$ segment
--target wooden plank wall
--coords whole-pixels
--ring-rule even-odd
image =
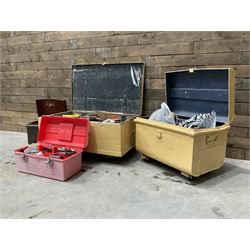
[[[50,98],[65,99],[70,109],[71,103],[71,64],[103,63],[144,62],[146,66],[146,71],[144,103],[144,114],[149,114],[160,106],[161,102],[165,100],[164,85],[164,72],[171,70],[185,69],[191,67],[233,67],[236,71],[236,101],[235,106],[236,116],[232,127],[229,133],[227,153],[228,157],[244,159],[249,159],[249,89],[250,85],[249,62],[249,54],[250,50],[249,43],[250,32],[0,32],[0,71],[1,89],[0,130],[26,131],[25,127],[27,123],[37,119],[35,104],[35,100],[41,98]]]

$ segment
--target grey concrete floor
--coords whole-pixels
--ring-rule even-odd
[[[119,159],[111,158],[89,154],[84,154],[83,165],[83,170],[66,182],[62,182],[17,172],[12,150],[27,144],[26,133],[0,131],[0,218],[216,218],[250,218],[250,161],[226,159],[222,168],[191,181],[181,176],[179,172],[156,161],[146,162],[133,150],[124,157]]]

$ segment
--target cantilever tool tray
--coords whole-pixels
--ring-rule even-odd
[[[72,78],[72,102],[73,111],[54,114],[65,116],[70,115],[83,117],[87,115],[90,119],[90,125],[89,144],[86,150],[87,152],[111,156],[120,157],[127,153],[131,149],[135,146],[135,128],[134,119],[142,114],[142,102],[144,79],[144,64],[140,63],[131,63],[127,64],[103,64],[87,65],[73,65],[72,69],[73,73]]]
[[[166,73],[166,87],[167,103],[171,111],[175,113],[180,119],[187,119],[198,113],[208,113],[215,110],[217,123],[215,128],[186,128],[179,126],[141,118],[136,118],[136,150],[146,156],[155,159],[163,163],[179,170],[185,175],[190,177],[194,176],[196,177],[213,170],[220,168],[224,163],[227,141],[227,135],[234,116],[234,71],[231,69],[189,69],[191,70],[171,72]]]
[[[52,116],[42,116],[38,137],[38,142],[34,147],[29,150],[32,146],[25,146],[14,151],[16,160],[16,163],[18,171],[64,181],[66,180],[81,170],[82,154],[83,150],[87,147],[88,143],[89,125],[89,120],[86,118],[81,118],[77,119],[73,118],[67,118]]]

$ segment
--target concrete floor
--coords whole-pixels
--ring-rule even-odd
[[[226,159],[223,168],[203,176],[191,182],[173,169],[155,161],[149,163],[142,159],[134,150],[121,159],[106,158],[106,157],[88,154],[84,154],[83,170],[66,182],[61,182],[17,172],[13,155],[13,150],[27,144],[26,133],[0,131],[0,218],[220,218],[250,218],[250,161]]]

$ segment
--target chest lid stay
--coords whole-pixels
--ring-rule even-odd
[[[73,81],[72,93],[73,107],[74,110],[94,111],[99,111],[118,112],[126,114],[142,114],[142,102],[144,79],[144,63],[130,63],[128,64],[109,64],[101,65],[103,64],[87,65],[73,65],[72,69],[73,73],[72,77]]]

